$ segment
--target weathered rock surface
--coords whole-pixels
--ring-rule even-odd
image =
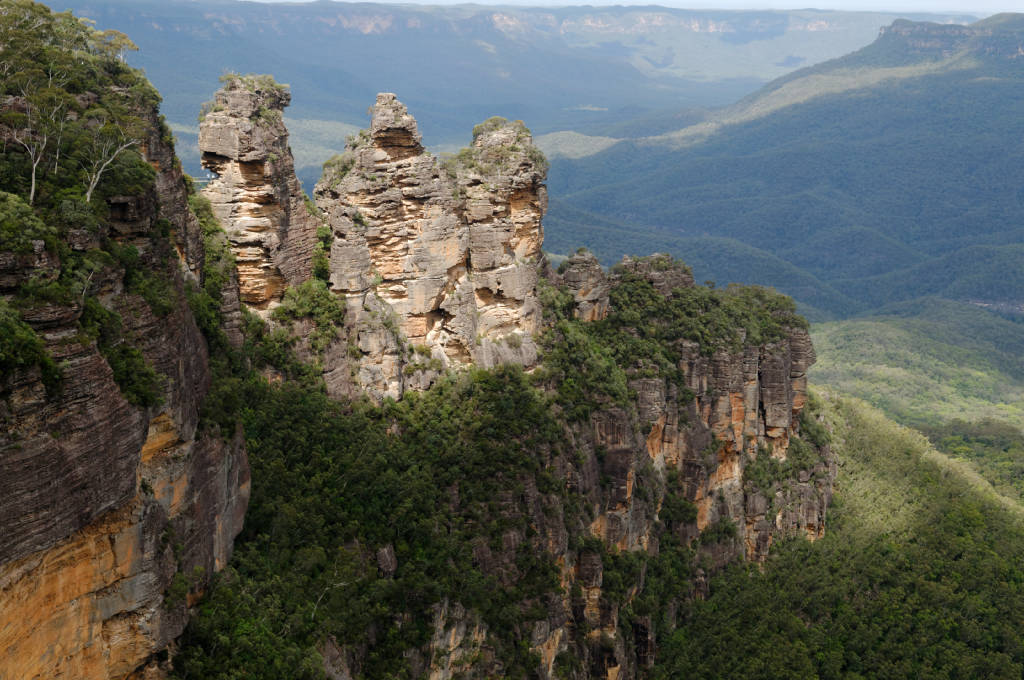
[[[267,310],[279,301],[287,285],[295,285],[309,278],[318,220],[309,214],[295,171],[282,112],[290,102],[290,94],[285,86],[278,85],[268,76],[236,76],[229,79],[215,95],[212,106],[200,124],[199,143],[203,166],[217,175],[201,192],[211,201],[215,214],[228,234],[237,262],[241,301],[255,309]]]
[[[605,318],[608,312],[610,283],[596,257],[588,251],[581,251],[570,256],[559,268],[561,281],[574,296],[575,304],[574,312],[576,317],[585,321],[595,321]]]
[[[357,383],[375,397],[400,396],[405,389],[429,385],[432,378],[417,366],[434,364],[440,369],[475,364],[486,367],[508,362],[531,365],[537,361],[536,347],[531,336],[540,322],[536,288],[543,236],[541,218],[546,208],[545,165],[523,123],[492,119],[478,127],[472,147],[443,163],[423,150],[415,120],[393,94],[380,94],[374,106],[370,128],[353,141],[344,155],[328,163],[314,196],[334,235],[329,257],[331,290],[347,299],[348,319],[360,355],[356,363]],[[404,347],[417,346],[424,360],[410,358]]]
[[[233,539],[241,528],[249,491],[248,462],[240,433],[218,434],[198,431],[199,410],[211,382],[206,345],[183,296],[185,277],[197,277],[204,246],[195,216],[189,211],[180,168],[153,112],[146,116],[152,126],[141,149],[157,171],[156,186],[140,195],[111,198],[109,234],[68,234],[72,247],[92,247],[103,236],[137,247],[143,267],[168,281],[170,312],[157,314],[143,298],[125,289],[121,266],[109,263],[89,278],[89,292],[121,317],[121,341],[137,348],[163,380],[159,404],[147,407],[135,406],[124,397],[96,343],[79,339],[80,304],[47,304],[24,311],[23,318],[41,335],[51,355],[64,366],[61,390],[48,395],[37,368],[0,375],[0,650],[0,678],[126,678],[183,632],[189,604],[230,557]],[[60,268],[53,257],[10,258],[0,253],[0,294],[9,295],[28,273],[23,267]],[[157,214],[171,223],[174,242],[156,235]],[[183,580],[179,599],[165,597],[172,584]]]
[[[628,383],[635,400],[626,407],[607,407],[593,413],[587,421],[567,428],[566,439],[576,458],[546,460],[547,469],[586,499],[589,534],[614,552],[641,552],[653,557],[659,553],[658,522],[665,522],[661,505],[668,481],[697,507],[695,520],[671,528],[682,541],[691,543],[699,555],[689,582],[690,598],[707,595],[707,568],[716,569],[735,559],[765,560],[774,539],[801,534],[813,540],[824,534],[825,511],[831,499],[835,462],[827,447],[791,477],[764,490],[744,477],[744,469],[761,455],[786,458],[806,400],[806,370],[815,359],[807,332],[796,327],[780,342],[706,356],[693,344],[681,362],[684,385],[659,377],[636,377]],[[632,616],[626,636],[619,610],[633,598],[628,583],[625,601],[618,605],[606,596],[605,566],[600,549],[569,545],[569,519],[559,501],[540,492],[531,479],[522,479],[523,489],[496,499],[503,513],[524,513],[534,535],[511,529],[500,550],[481,545],[475,561],[505,584],[516,583],[516,553],[523,544],[551,555],[561,567],[562,596],[545,603],[548,616],[534,625],[530,649],[540,657],[539,677],[554,678],[556,658],[563,652],[578,662],[583,678],[635,679],[655,661],[657,631],[651,616]],[[610,280],[588,255],[579,254],[561,268],[561,282],[574,294],[578,318],[602,318],[607,311]],[[644,277],[663,294],[694,284],[686,270],[660,266],[661,258],[626,259],[619,267]],[[706,542],[696,540],[705,532],[718,530],[720,538]],[[475,670],[500,675],[500,668],[484,664]],[[435,641],[430,650],[445,649]]]

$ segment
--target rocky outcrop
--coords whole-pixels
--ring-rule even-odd
[[[230,76],[215,96],[200,123],[199,144],[203,166],[217,176],[202,190],[230,239],[237,263],[241,300],[253,309],[267,311],[280,300],[286,286],[295,285],[309,278],[318,221],[307,209],[302,190],[295,175],[294,164],[283,119],[283,110],[291,101],[286,86],[276,84],[270,76]]]
[[[195,216],[189,211],[179,165],[153,110],[144,116],[151,126],[140,149],[157,172],[154,184],[137,195],[110,198],[110,219],[99,232],[68,230],[70,248],[82,252],[110,241],[138,249],[138,271],[165,287],[159,301],[127,286],[124,266],[109,256],[92,259],[98,265],[85,282],[86,289],[66,302],[39,303],[22,309],[22,317],[40,336],[50,354],[63,368],[60,388],[48,390],[38,367],[0,375],[0,644],[0,678],[125,678],[141,668],[184,631],[188,607],[230,557],[233,539],[240,530],[249,495],[249,467],[241,434],[199,430],[199,410],[210,384],[207,347],[184,297],[185,280],[199,277],[204,247]],[[120,316],[119,325],[106,325],[112,346],[134,348],[159,377],[157,396],[142,401],[119,388],[110,363],[93,339],[79,326],[86,300]],[[0,294],[10,298],[30,272],[21,265],[58,271],[63,264],[55,257],[0,259],[17,265],[0,280]],[[163,237],[164,219],[170,224],[171,239]]]
[[[534,537],[521,530],[509,531],[500,549],[482,546],[476,561],[487,571],[514,584],[516,554],[524,543],[550,555],[561,568],[561,596],[546,603],[547,617],[535,623],[530,638],[531,650],[540,657],[539,677],[564,677],[555,671],[558,660],[572,659],[580,678],[637,678],[655,662],[658,617],[629,611],[631,598],[642,589],[645,576],[620,572],[610,578],[607,554],[636,554],[656,560],[667,532],[697,553],[687,587],[676,589],[695,599],[706,595],[708,573],[736,559],[764,561],[774,541],[785,536],[821,537],[836,471],[835,462],[827,446],[817,449],[801,440],[805,456],[784,465],[793,452],[806,399],[806,371],[815,358],[806,330],[795,326],[780,341],[705,354],[697,344],[681,341],[681,381],[636,375],[628,383],[632,403],[600,408],[585,421],[568,427],[565,436],[574,458],[549,460],[547,470],[585,498],[586,534],[598,543],[573,544],[571,522],[563,504],[538,490],[532,479],[521,479],[523,490],[496,499],[506,517],[512,507],[525,514]],[[646,279],[662,296],[695,285],[689,271],[664,256],[624,260],[609,277],[589,255],[578,254],[564,264],[554,282],[574,294],[577,318],[599,319],[611,310],[608,291],[625,272]],[[783,479],[757,479],[746,471],[762,457],[776,460],[787,471]],[[693,510],[692,519],[664,507],[670,495],[684,498]],[[659,606],[670,612],[679,604],[667,600]],[[609,586],[625,594],[609,598]]]
[[[430,385],[430,376],[416,375],[433,370],[474,364],[485,367],[508,362],[532,365],[538,357],[532,335],[540,323],[536,288],[543,236],[541,218],[546,208],[545,164],[523,123],[492,119],[476,128],[472,146],[442,163],[423,149],[415,120],[393,94],[380,94],[374,106],[370,128],[353,140],[345,154],[329,161],[314,194],[332,232],[329,262],[331,289],[348,301],[348,318],[359,354],[355,369],[358,384],[375,396],[399,397],[406,388]],[[418,347],[421,359],[409,358],[407,347]]]
[[[596,257],[588,251],[582,250],[567,258],[559,268],[561,282],[574,297],[574,317],[587,321],[595,321],[605,318],[608,312],[610,283]]]

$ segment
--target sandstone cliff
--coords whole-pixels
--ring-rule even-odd
[[[537,450],[545,475],[526,474],[503,483],[506,488],[493,501],[494,513],[507,528],[498,540],[473,542],[474,563],[504,589],[514,589],[531,576],[522,563],[523,552],[552,559],[558,568],[558,586],[530,606],[543,613],[521,634],[538,661],[537,677],[642,678],[657,656],[657,637],[670,634],[683,600],[704,597],[711,573],[734,560],[764,561],[775,539],[791,536],[821,537],[836,470],[828,445],[800,438],[806,403],[806,369],[815,360],[806,329],[794,324],[768,342],[746,342],[739,328],[740,343],[715,348],[682,338],[676,341],[679,363],[670,373],[650,369],[641,356],[636,367],[628,366],[625,401],[598,403],[584,418],[562,412],[564,452]],[[609,294],[625,282],[642,281],[654,294],[668,298],[695,287],[688,270],[664,257],[627,259],[608,276],[591,255],[582,252],[569,259],[558,274],[548,272],[551,282],[566,293],[568,315],[590,324],[636,317],[626,336],[654,320],[634,310],[616,308]],[[509,633],[489,627],[479,614],[451,598],[434,608],[431,642],[406,654],[414,676],[442,680],[461,673],[468,677],[496,677],[506,673],[499,641]],[[322,649],[329,677],[356,677],[367,650],[347,647],[344,640],[331,640]],[[402,566],[389,545],[375,555],[381,573],[392,574]],[[544,378],[544,362],[540,381],[557,391],[561,377]],[[673,594],[652,600],[651,591]],[[558,322],[552,331],[570,333]],[[557,353],[557,344],[543,346]]]
[[[349,140],[347,152],[329,161],[315,192],[318,215],[305,206],[294,172],[281,113],[290,96],[268,76],[232,77],[216,95],[200,126],[200,144],[204,165],[218,175],[203,191],[228,233],[237,262],[242,302],[265,313],[281,302],[286,288],[295,287],[315,274],[329,280],[330,289],[346,306],[345,322],[331,342],[314,350],[309,344],[310,324],[293,326],[302,358],[320,363],[329,394],[340,397],[366,392],[376,400],[429,386],[443,371],[472,364],[487,367],[501,363],[536,364],[537,356],[533,335],[540,323],[536,289],[543,237],[541,218],[546,207],[545,163],[523,123],[494,118],[477,127],[471,147],[442,162],[424,150],[415,120],[392,94],[379,94],[368,129]]]
[[[663,524],[697,551],[697,566],[690,575],[693,598],[706,592],[705,574],[737,558],[764,561],[774,539],[801,534],[813,540],[824,534],[826,510],[831,498],[836,465],[827,447],[802,460],[793,459],[787,479],[758,480],[746,469],[763,456],[786,462],[806,399],[806,370],[815,359],[807,330],[794,326],[781,340],[761,345],[744,344],[739,350],[719,349],[708,355],[697,342],[680,341],[683,385],[662,377],[631,376],[629,406],[600,409],[572,430],[573,444],[587,453],[584,464],[568,472],[568,483],[586,494],[593,508],[587,532],[613,552],[645,554],[650,561],[659,554],[658,524]],[[602,575],[609,563],[599,550],[575,549],[565,543],[566,530],[539,519],[546,541],[563,566],[564,606],[551,608],[548,619],[535,625],[531,648],[541,656],[546,677],[553,677],[557,654],[569,651],[587,670],[582,677],[637,678],[654,660],[657,615],[633,612],[624,631],[619,613],[644,586],[642,574],[618,602],[604,593]],[[619,275],[605,276],[589,253],[571,257],[559,279],[573,295],[576,318],[599,319],[609,311],[608,291]],[[677,267],[666,268],[662,257],[626,260],[616,269],[647,280],[661,296],[694,285],[688,271]],[[696,506],[693,520],[680,522],[662,506],[675,491]],[[589,631],[580,643],[579,630]]]
[[[125,678],[138,671],[183,632],[189,607],[231,556],[233,540],[241,528],[249,493],[249,468],[241,433],[200,430],[199,412],[210,383],[207,348],[186,301],[185,282],[200,278],[204,244],[170,140],[154,109],[143,106],[137,115],[145,128],[139,145],[138,174],[146,177],[146,162],[154,171],[135,193],[108,197],[109,219],[72,221],[61,235],[69,248],[51,253],[40,240],[30,258],[0,251],[0,300],[11,301],[60,366],[62,379],[55,388],[38,366],[0,373],[0,647],[0,678]],[[72,280],[70,291],[44,299],[27,296],[25,285],[42,277],[57,284]],[[134,390],[145,379],[152,393]]]
[[[291,102],[287,87],[276,83],[268,76],[228,76],[224,85],[215,95],[200,123],[199,143],[203,166],[216,175],[202,192],[210,201],[232,244],[237,262],[241,300],[253,309],[267,310],[280,300],[286,286],[298,284],[310,277],[317,222],[304,205],[304,195],[296,177],[282,111]]]
[[[348,315],[358,338],[358,383],[375,395],[400,396],[405,388],[429,385],[430,377],[421,373],[475,364],[484,367],[510,362],[531,366],[537,359],[532,334],[538,329],[539,309],[535,291],[543,237],[541,218],[546,208],[545,164],[523,123],[494,118],[476,127],[472,146],[443,163],[423,149],[415,120],[393,94],[380,94],[373,108],[370,128],[353,140],[345,154],[329,162],[314,194],[331,230],[330,279],[331,289],[348,300]],[[403,344],[417,347],[422,360],[403,357]]]

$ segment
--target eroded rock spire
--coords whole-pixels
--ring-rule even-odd
[[[509,362],[532,365],[538,355],[531,335],[538,327],[540,312],[536,289],[543,236],[541,218],[546,208],[545,163],[523,122],[493,118],[475,128],[473,145],[443,162],[423,150],[415,120],[392,93],[378,94],[369,129],[351,140],[348,151],[325,164],[325,174],[315,190],[316,203],[326,215],[333,237],[330,255],[330,282],[332,290],[348,299],[349,318],[358,325],[359,381],[373,393],[399,396],[405,388],[428,384],[439,369],[473,363],[486,366]],[[405,357],[404,350],[414,346],[420,358]]]
[[[211,202],[215,214],[225,228],[236,256],[242,302],[258,310],[267,310],[280,300],[286,286],[298,284],[309,277],[317,223],[305,207],[302,189],[296,177],[282,112],[292,98],[286,86],[276,83],[271,76],[232,76],[228,77],[201,118],[199,140],[203,166],[217,175],[202,192]]]

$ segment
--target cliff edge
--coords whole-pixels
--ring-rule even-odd
[[[188,303],[188,292],[201,282],[205,244],[167,128],[158,112],[158,95],[139,72],[129,68],[108,47],[110,34],[91,30],[68,14],[53,14],[39,4],[9,4],[0,20],[3,63],[16,68],[0,87],[0,164],[4,169],[0,200],[0,622],[0,678],[126,678],[142,670],[184,631],[190,607],[229,560],[249,499],[249,465],[241,432],[200,428],[200,412],[211,383],[208,348]],[[60,124],[63,137],[52,137],[47,121]],[[49,79],[37,68],[49,67]]]

